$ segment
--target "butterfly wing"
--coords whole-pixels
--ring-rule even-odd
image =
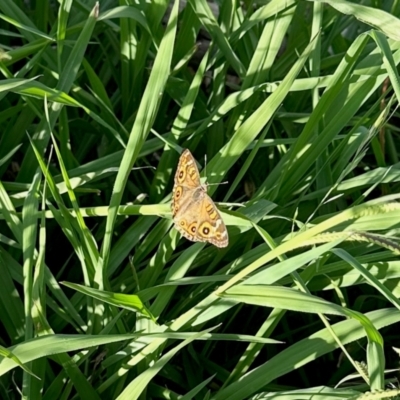
[[[211,198],[205,193],[199,208],[200,212],[198,218],[199,222],[196,229],[196,240],[208,242],[218,247],[227,247],[229,242],[227,230],[219,211]]]
[[[184,191],[183,198],[187,195],[187,204],[182,212],[179,211],[174,218],[176,228],[183,236],[192,241],[208,242],[218,247],[226,247],[228,244],[228,235],[226,227],[216,206],[210,197],[206,193],[202,186],[189,193]]]
[[[185,149],[182,153],[180,157],[175,175],[171,206],[174,223],[176,228],[183,236],[192,241],[196,241],[196,232],[198,221],[197,215],[198,202],[199,198],[194,199],[194,195],[199,189],[201,192],[201,185],[200,176],[194,157],[188,149]]]
[[[193,194],[195,190],[201,187],[200,176],[195,160],[191,153],[187,148],[182,153],[179,160],[177,169],[175,174],[171,205],[173,218],[176,226],[179,230],[178,218],[186,213],[187,207],[191,206]]]
[[[199,187],[201,184],[199,171],[197,167],[196,162],[193,156],[189,150],[185,149],[182,153],[179,160],[177,170],[175,176],[175,185],[181,185],[193,188]]]
[[[219,212],[211,198],[207,195],[205,187],[201,185],[200,176],[195,160],[190,151],[185,149],[180,158],[175,176],[171,205],[173,218],[176,228],[183,236],[192,241],[210,242],[218,247],[226,247],[228,244],[228,236],[227,231]]]

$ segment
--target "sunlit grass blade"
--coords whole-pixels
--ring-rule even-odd
[[[167,275],[164,282],[170,282],[185,276],[188,270],[198,254],[204,247],[204,243],[197,243],[185,251],[173,264],[169,270]],[[177,287],[166,288],[162,289],[153,303],[151,309],[156,315],[160,315],[164,309],[166,304],[168,304],[174,293]]]
[[[218,183],[222,180],[226,173],[234,164],[245,149],[254,139],[258,135],[280,105],[283,100],[287,95],[295,79],[303,67],[314,45],[313,40],[307,47],[285,78],[278,87],[239,128],[228,143],[224,147],[208,164],[208,168],[215,172],[210,177],[210,183]],[[209,192],[213,192],[212,186]]]
[[[33,267],[35,259],[34,255],[35,253],[37,234],[38,220],[34,217],[38,209],[39,200],[38,191],[42,176],[39,169],[35,175],[29,191],[24,203],[22,214],[22,223],[23,227],[22,240],[23,255],[24,261],[23,266],[24,288],[24,300],[25,322],[25,340],[28,340],[32,338],[34,333],[32,317]],[[31,382],[32,375],[24,370],[24,375],[23,379],[24,385],[24,395],[30,398],[32,389]]]
[[[2,92],[14,90],[18,88],[22,87],[28,84],[28,83],[32,83],[36,78],[26,79],[15,78],[2,80],[0,83],[0,93]]]
[[[138,335],[133,334],[119,335],[55,335],[42,336],[13,346],[9,349],[15,354],[22,363],[26,363],[47,355],[75,351],[90,347],[103,345],[103,344],[135,339]],[[19,365],[9,358],[3,358],[0,362],[0,376],[5,374],[8,371],[18,366]]]
[[[147,318],[152,319],[155,323],[155,319],[151,313],[143,303],[140,298],[136,295],[130,295],[122,293],[114,293],[106,291],[99,290],[92,288],[67,282],[63,282],[64,285],[101,301],[120,308],[124,308],[130,311],[134,312],[139,313]]]
[[[7,349],[0,346],[0,355],[3,357],[11,359],[13,361],[25,371],[23,372],[25,372],[34,377],[37,379],[41,379],[36,375],[25,365],[19,360],[17,356],[15,356],[12,352]]]
[[[211,331],[216,328],[210,328],[203,331],[193,334],[191,338],[187,339],[169,351],[156,361],[152,367],[147,369],[136,378],[130,382],[121,394],[116,398],[119,400],[137,399],[143,391],[151,379],[167,364],[170,359],[174,356],[182,349],[193,341],[199,338],[203,335]]]
[[[372,31],[371,36],[376,42],[381,52],[383,60],[383,64],[385,65],[387,72],[392,84],[392,86],[397,98],[398,103],[400,99],[400,90],[399,75],[397,71],[396,64],[391,51],[387,38],[380,32]],[[400,21],[396,19],[398,26],[396,30],[400,29]]]
[[[211,382],[215,375],[207,379],[202,382],[190,391],[183,396],[182,396],[180,400],[190,400],[193,398],[204,388]]]
[[[143,96],[138,111],[120,167],[116,179],[110,203],[110,207],[106,224],[106,231],[101,252],[102,263],[101,268],[107,268],[108,261],[111,243],[111,236],[113,231],[118,208],[121,202],[123,192],[131,169],[147,136],[154,121],[161,99],[161,95],[164,89],[170,69],[177,23],[178,1],[175,1],[165,33],[158,52]]]
[[[321,356],[324,354],[329,353],[338,346],[327,328],[315,332],[315,333],[304,339],[300,340],[271,359],[249,372],[241,379],[233,383],[217,393],[214,399],[221,400],[228,398],[234,400],[239,400],[249,396],[263,386],[281,376],[314,360],[316,355]],[[347,320],[332,325],[332,328],[343,344],[347,344],[360,339],[365,336],[366,332],[358,322],[354,320]],[[400,321],[400,312],[393,309],[381,309],[365,314],[376,329],[380,329],[396,321]],[[251,386],[246,384],[251,382]]]
[[[179,111],[178,114],[174,120],[169,137],[169,139],[173,138],[177,142],[186,128],[194,107],[195,101],[198,96],[201,83],[204,77],[208,61],[208,51],[204,56],[192,81],[188,92],[184,99],[182,106]],[[158,166],[155,178],[153,180],[151,191],[151,197],[157,199],[161,198],[161,195],[165,189],[168,178],[165,173],[170,169],[171,162],[177,162],[178,155],[171,152],[170,145],[166,145],[162,156]],[[156,197],[156,190],[158,194]]]
[[[315,0],[326,3],[335,8],[339,11],[345,14],[351,15],[363,22],[373,26],[377,29],[381,30],[387,36],[395,40],[400,40],[399,29],[400,31],[400,23],[399,19],[385,11],[377,8],[374,8],[359,4],[343,0]]]
[[[70,90],[75,79],[84,55],[86,49],[96,23],[98,15],[99,4],[97,2],[79,35],[79,36],[60,74],[56,88],[61,91],[68,93]],[[37,147],[40,154],[42,153],[50,138],[50,132],[48,127],[53,128],[59,115],[62,106],[57,103],[52,103],[49,115],[49,124],[44,117],[42,119],[36,131],[34,138],[41,137],[41,140],[37,141]],[[32,172],[36,159],[32,152],[28,152],[22,164],[20,174],[21,177],[32,176]]]
[[[242,282],[241,285],[248,285],[261,284],[270,285],[277,282],[284,277],[298,270],[311,261],[317,259],[330,250],[340,244],[341,240],[334,241],[310,250],[301,254],[291,257],[254,274]],[[223,300],[211,305],[204,311],[198,315],[192,323],[194,325],[202,324],[208,321],[235,306],[235,302]]]
[[[62,91],[68,92],[74,81],[79,67],[81,65],[84,54],[89,41],[96,22],[99,15],[99,3],[95,3],[95,5],[90,14],[87,20],[85,25],[82,30],[79,38],[69,55],[68,59],[63,67],[57,86],[58,89]]]
[[[22,236],[23,230],[21,221],[18,217],[15,209],[1,181],[0,182],[0,199],[1,213],[4,218],[17,241],[19,243],[22,245]]]
[[[61,212],[57,210],[49,203],[48,205],[54,217],[58,217],[58,221],[63,228],[66,235],[73,245],[76,252],[82,263],[82,267],[85,274],[85,280],[93,279],[94,273],[94,267],[93,263],[90,263],[90,257],[86,258],[85,255],[86,246],[83,245],[76,233],[80,231],[74,218],[65,205],[55,184],[54,180],[34,143],[31,140],[31,145],[43,174],[45,176],[47,185]]]
[[[5,15],[1,14],[0,15],[0,19],[2,19],[6,21],[10,24],[16,27],[20,30],[24,30],[29,32],[35,35],[46,39],[50,41],[55,41],[55,39],[42,32],[37,29],[33,28],[30,26],[26,26],[22,24],[21,24],[16,20]]]
[[[57,31],[57,42],[60,44],[57,47],[57,60],[60,71],[62,67],[61,64],[61,58],[63,51],[66,35],[67,26],[68,20],[70,13],[72,4],[72,0],[67,0],[63,3],[63,7],[59,8],[58,16]]]
[[[7,16],[16,20],[30,28],[36,29],[35,25],[32,21],[24,12],[18,5],[18,4],[11,0],[4,0],[1,4],[0,8],[3,12]],[[28,30],[22,32],[27,38],[30,41],[34,40],[35,35]]]
[[[352,266],[353,268],[357,269],[364,278],[366,282],[367,282],[372,286],[376,288],[380,293],[398,309],[400,310],[400,303],[396,296],[394,296],[392,292],[384,285],[378,280],[353,257],[347,252],[342,249],[332,249],[333,253],[337,255]]]
[[[140,24],[144,29],[150,33],[150,29],[148,26],[147,21],[142,12],[132,7],[128,6],[120,6],[107,10],[101,13],[99,17],[99,21],[104,20],[116,18],[130,18],[134,20]]]
[[[72,204],[75,215],[79,228],[80,237],[86,248],[86,252],[90,257],[90,261],[92,264],[93,268],[97,265],[97,261],[99,256],[95,240],[87,227],[83,217],[80,210],[76,197],[69,180],[68,174],[63,161],[62,156],[53,135],[52,136],[52,140],[53,144],[59,163],[61,171],[67,190],[70,200]],[[97,282],[97,284],[102,285],[102,282]]]
[[[220,50],[224,55],[232,67],[238,74],[240,76],[245,76],[245,69],[241,62],[235,53],[232,49],[230,44],[216,20],[210,9],[209,5],[205,0],[201,0],[197,1],[190,0],[189,2],[198,17],[202,23],[207,29],[214,40],[217,43]]]

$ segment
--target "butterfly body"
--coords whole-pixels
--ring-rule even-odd
[[[185,149],[180,158],[175,176],[171,206],[174,223],[177,230],[189,240],[194,241],[208,242],[213,244],[218,247],[226,247],[228,244],[228,234],[225,225],[219,212],[213,201],[207,194],[207,185],[201,184],[199,171],[198,171],[195,160],[189,150]]]

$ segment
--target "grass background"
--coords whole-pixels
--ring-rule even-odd
[[[223,1],[208,4],[205,0],[140,2],[94,1],[1,0],[0,5],[0,177],[0,325],[0,398],[5,399],[273,399],[354,399],[371,390],[373,399],[400,396],[398,379],[400,302],[399,224],[399,137],[397,105],[400,97],[398,66],[400,59],[400,3],[396,1]],[[189,148],[202,166],[207,155],[206,179],[210,184],[228,180],[228,185],[210,186],[208,191],[219,204],[229,232],[230,245],[225,249],[181,240],[171,221],[170,202],[173,179],[181,148]]]

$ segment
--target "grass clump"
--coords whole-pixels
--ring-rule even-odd
[[[121,4],[117,2],[0,1],[1,52],[0,165],[0,325],[0,397],[6,399],[207,399],[224,400],[288,398],[316,399],[395,398],[400,394],[393,370],[398,368],[397,336],[400,319],[398,241],[400,217],[397,106],[400,95],[398,68],[400,61],[400,11],[397,2],[299,1],[240,2],[199,0]],[[208,191],[220,208],[229,233],[229,246],[223,249],[182,239],[173,225],[170,209],[172,184],[181,149],[188,147],[204,168],[204,154],[209,158],[202,176],[210,184]]]

